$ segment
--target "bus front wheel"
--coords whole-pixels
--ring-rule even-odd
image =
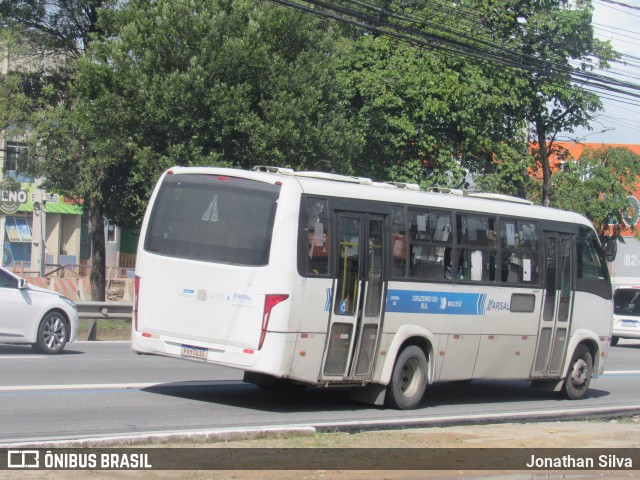
[[[591,379],[593,371],[593,362],[592,355],[589,349],[586,345],[582,344],[577,347],[572,359],[571,364],[563,385],[561,393],[567,399],[575,400],[583,397],[587,392]]]
[[[410,345],[401,352],[396,361],[393,371],[390,383],[387,388],[387,405],[391,407],[406,410],[415,408],[421,401],[425,391],[427,383],[427,360],[424,351],[416,345]]]

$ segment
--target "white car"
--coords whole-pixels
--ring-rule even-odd
[[[626,285],[618,286],[614,291],[614,306],[613,323],[611,345],[616,345],[620,338],[640,339],[640,285]]]
[[[78,327],[78,312],[74,302],[56,292],[30,285],[23,279],[0,267],[0,343],[23,344],[30,344],[38,351],[48,354],[56,354],[61,352],[67,343],[75,341]]]

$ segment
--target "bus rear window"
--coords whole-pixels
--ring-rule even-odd
[[[275,185],[227,176],[189,174],[185,175],[166,175],[154,204],[146,234],[144,247],[146,251],[172,257],[230,264],[253,266],[266,265],[268,261],[274,220],[280,187]]]

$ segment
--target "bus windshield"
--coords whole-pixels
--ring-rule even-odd
[[[238,265],[257,266],[268,264],[273,226],[280,186],[227,176],[188,174],[168,174],[165,178],[154,203],[144,247],[149,252],[179,258]]]

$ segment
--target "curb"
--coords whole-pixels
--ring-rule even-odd
[[[222,442],[236,440],[248,440],[265,438],[314,436],[317,428],[311,427],[275,427],[273,428],[240,429],[196,431],[182,432],[152,433],[146,433],[106,437],[93,437],[89,438],[48,441],[30,441],[7,444],[0,444],[3,449],[22,448],[87,448],[116,446],[121,447],[145,444],[157,445],[169,442],[188,442],[203,443],[209,441]]]

